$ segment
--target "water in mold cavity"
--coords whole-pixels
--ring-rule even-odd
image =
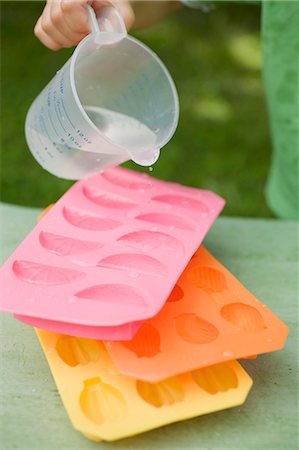
[[[184,394],[184,389],[180,381],[176,377],[172,377],[157,383],[151,383],[139,380],[136,381],[136,385],[137,391],[142,399],[146,402],[158,408],[165,406],[170,406],[175,403],[183,401],[185,393]]]
[[[255,308],[251,306],[244,303],[230,303],[221,308],[221,313],[222,317],[226,320],[244,331],[251,332],[257,332],[265,330],[266,328],[263,318],[260,312]]]
[[[103,172],[102,175],[103,178],[110,183],[121,188],[131,190],[136,190],[142,192],[152,187],[152,182],[149,178],[141,180],[140,175],[130,173],[129,175],[123,173],[119,171],[111,170],[108,169]]]
[[[174,205],[180,207],[199,211],[203,213],[207,213],[209,210],[207,206],[205,204],[198,200],[191,197],[183,196],[184,195],[171,194],[167,194],[165,195],[158,195],[154,197],[153,196],[153,200],[171,205]]]
[[[213,341],[219,337],[219,331],[213,324],[202,318],[193,313],[186,313],[179,315],[176,319],[176,330],[179,336],[184,340],[191,343],[196,344],[206,344]]]
[[[122,236],[117,240],[121,241],[125,241],[129,245],[140,249],[144,252],[148,252],[152,250],[159,249],[174,251],[176,250],[183,252],[184,250],[183,244],[178,240],[172,236],[168,235],[168,234],[155,231],[143,230],[138,230],[140,231],[135,231]]]
[[[99,360],[101,351],[100,343],[94,340],[83,338],[79,338],[71,336],[66,335],[62,335],[58,337],[56,345],[56,350],[61,359],[68,365],[72,367],[79,365],[86,365],[91,362],[95,362]]]
[[[14,273],[20,280],[28,283],[48,286],[61,285],[71,283],[83,279],[86,275],[86,273],[75,270],[65,268],[46,265],[30,261],[18,260],[14,261],[12,269]]]
[[[100,216],[91,214],[86,211],[68,207],[63,207],[63,215],[66,220],[71,224],[76,227],[93,231],[104,231],[113,229],[118,227],[122,224],[119,221],[105,217]]]
[[[137,204],[131,200],[117,195],[104,192],[90,186],[83,186],[83,192],[86,197],[93,202],[103,207],[117,209],[126,209],[138,206]]]
[[[166,275],[167,271],[166,267],[156,259],[148,255],[140,254],[119,254],[115,255],[111,255],[104,258],[97,263],[97,266],[125,271],[132,271],[137,274],[148,274],[161,277]]]
[[[134,338],[130,341],[121,343],[122,345],[131,351],[135,353],[138,358],[147,357],[152,357],[160,352],[160,335],[158,331],[150,324],[144,323],[138,331]]]
[[[211,394],[216,394],[220,392],[224,392],[238,387],[238,379],[236,374],[229,364],[224,363],[222,364],[218,364],[213,366],[200,369],[191,372],[191,375],[196,384],[202,389]]]
[[[193,229],[185,219],[179,216],[173,214],[161,213],[147,213],[145,214],[141,214],[136,217],[136,219],[147,222],[160,225],[168,228],[172,230],[174,229],[194,231]]]
[[[157,138],[156,134],[147,126],[143,123],[132,117],[118,112],[107,109],[86,105],[85,104],[84,109],[86,113],[102,134],[114,143],[126,150],[130,153],[132,160],[138,164],[145,166],[151,166],[158,159],[160,152],[156,145]]]
[[[98,301],[99,302],[103,302],[108,304],[133,305],[136,307],[143,307],[143,308],[147,306],[147,300],[144,293],[140,290],[132,286],[121,284],[102,284],[89,287],[75,294],[75,296],[81,299]]]
[[[42,231],[39,236],[39,240],[42,246],[47,250],[51,252],[60,256],[66,256],[76,254],[80,254],[89,252],[97,250],[104,245],[98,242],[86,241],[78,239],[70,238],[66,236],[59,235],[52,233]]]
[[[98,376],[84,381],[84,386],[80,398],[80,405],[83,412],[91,421],[98,425],[111,421],[115,421],[123,417],[126,412],[126,402],[122,394],[116,388],[111,385],[104,383]]]

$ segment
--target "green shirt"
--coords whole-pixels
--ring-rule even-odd
[[[299,0],[262,0],[262,40],[263,62],[263,75],[267,100],[273,148],[271,163],[266,188],[266,196],[269,206],[277,216],[287,219],[299,219],[299,213]],[[197,7],[208,3],[195,0],[182,1],[188,6]]]

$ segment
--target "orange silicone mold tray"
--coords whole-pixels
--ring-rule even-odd
[[[1,309],[14,314],[19,318],[41,328],[50,328],[54,331],[104,339],[129,339],[138,327],[138,323],[155,315],[162,307],[181,273],[224,205],[224,201],[214,193],[158,180],[145,174],[140,174],[121,168],[114,168],[74,184],[48,212],[6,262],[0,271]],[[135,323],[135,329],[130,324],[128,329],[122,325]],[[107,337],[111,326],[112,336]]]
[[[287,326],[264,305],[260,302],[227,270],[201,245],[177,283],[165,305],[158,315],[143,324],[131,342],[105,342],[106,347],[119,370],[124,374],[141,379],[154,382],[176,374],[226,361],[277,350],[283,346],[288,332]]]
[[[42,330],[36,330],[63,402],[74,427],[92,440],[115,440],[143,432],[163,425],[242,404],[245,400],[252,385],[252,380],[235,360],[170,378],[158,383],[149,383],[121,375],[114,365],[102,343],[98,341],[62,335]]]

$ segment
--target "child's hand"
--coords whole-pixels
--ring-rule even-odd
[[[102,7],[112,4],[108,1],[104,0],[48,0],[42,14],[38,20],[35,27],[34,32],[37,38],[46,46],[52,50],[58,50],[64,47],[69,47],[77,45],[90,31],[87,12],[85,6],[89,3],[95,10],[97,14]],[[134,21],[134,13],[128,1],[124,0],[117,0],[117,6],[124,19],[127,28],[131,27]]]

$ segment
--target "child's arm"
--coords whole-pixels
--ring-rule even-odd
[[[64,47],[70,47],[78,44],[90,31],[86,9],[86,4],[91,4],[97,13],[103,6],[111,5],[111,2],[104,0],[48,0],[42,14],[36,24],[34,31],[37,38],[46,46],[52,50],[58,50]],[[124,19],[127,29],[131,27],[134,21],[134,13],[128,1],[124,0],[117,0],[117,6]]]

